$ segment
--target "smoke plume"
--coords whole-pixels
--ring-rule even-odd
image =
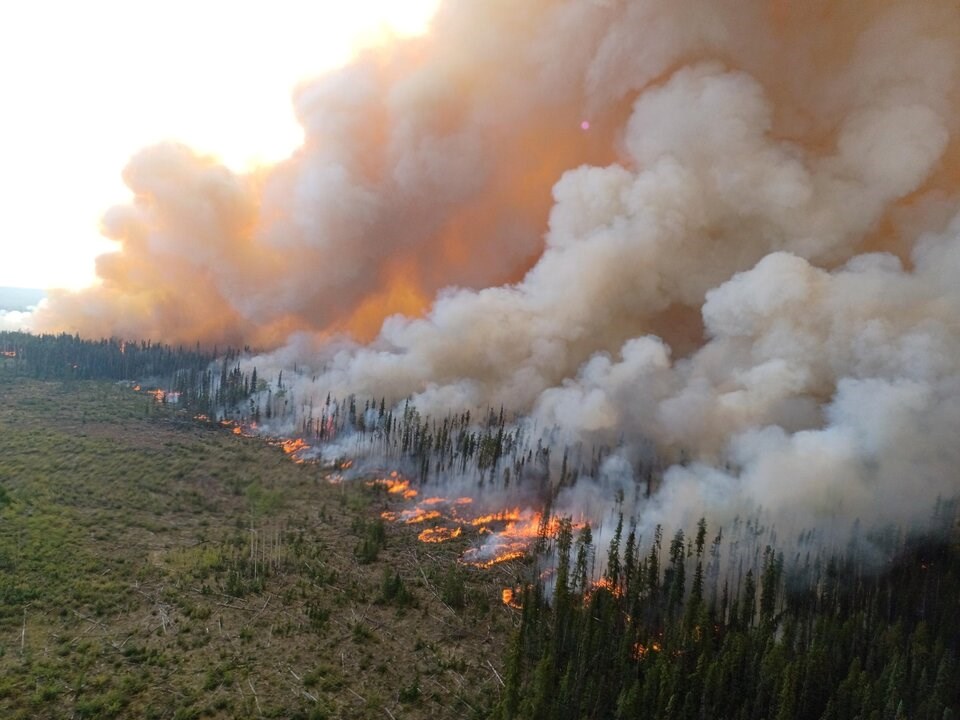
[[[917,522],[937,497],[957,494],[960,370],[960,9],[951,0],[526,0],[455,0],[442,5],[427,36],[366,51],[349,66],[300,87],[294,100],[307,140],[287,162],[254,175],[237,175],[184,147],[163,144],[137,153],[123,174],[137,200],[105,214],[104,231],[121,249],[98,260],[99,288],[50,298],[35,327],[190,342],[249,344],[270,351],[248,360],[264,378],[297,364],[302,372],[286,376],[297,399],[348,393],[413,401],[425,413],[489,406],[525,414],[558,444],[608,444],[622,448],[599,478],[561,496],[569,506],[585,505],[653,446],[666,467],[660,492],[637,506],[643,522],[688,523],[704,511],[730,516],[759,507],[815,525],[838,516],[876,522]]]

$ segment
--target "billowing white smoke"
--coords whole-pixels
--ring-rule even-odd
[[[30,313],[23,311],[11,311],[0,309],[0,331],[19,331],[29,329],[29,325]]]
[[[704,512],[721,519],[762,507],[775,519],[789,516],[798,527],[842,520],[911,522],[926,514],[937,496],[956,496],[960,411],[960,285],[960,96],[960,9],[950,0],[814,0],[800,4],[743,0],[458,1],[443,5],[431,40],[387,52],[403,69],[389,71],[372,57],[301,91],[298,102],[309,140],[302,153],[250,190],[208,169],[191,185],[205,198],[217,187],[215,213],[202,212],[203,249],[175,253],[166,273],[137,260],[152,247],[185,248],[197,206],[166,200],[177,211],[144,220],[141,207],[107,289],[123,298],[131,267],[178,289],[176,262],[209,272],[210,321],[262,339],[299,330],[280,350],[248,360],[266,378],[296,363],[307,371],[284,375],[292,395],[319,405],[327,394],[412,399],[424,414],[491,406],[525,413],[557,443],[619,446],[600,477],[563,491],[559,501],[572,509],[598,503],[618,483],[627,485],[641,453],[667,464],[657,496],[635,501],[642,524],[687,524]],[[365,346],[329,334],[404,307],[401,295],[411,288],[433,300],[426,313],[388,316],[376,338]],[[537,188],[554,186],[542,254],[536,255]],[[164,327],[185,315],[179,307],[152,315],[146,327]]]

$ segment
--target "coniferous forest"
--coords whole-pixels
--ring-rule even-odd
[[[960,540],[956,499],[943,499],[924,533],[897,529],[858,534],[844,547],[826,549],[811,537],[801,537],[786,550],[758,520],[745,520],[723,529],[702,518],[693,533],[668,536],[660,529],[646,539],[622,516],[608,545],[597,547],[590,526],[562,517],[543,524],[539,539],[526,558],[511,565],[514,581],[502,600],[514,610],[515,630],[503,630],[506,648],[498,673],[500,692],[477,716],[512,719],[661,718],[672,720],[857,720],[947,720],[960,717]],[[253,424],[263,417],[283,418],[303,437],[318,443],[345,435],[356,437],[356,446],[407,467],[420,484],[452,472],[502,490],[527,483],[541,496],[546,520],[557,489],[575,483],[574,463],[565,457],[560,478],[549,478],[549,450],[489,408],[478,423],[467,413],[439,420],[422,417],[411,406],[369,399],[361,408],[353,397],[316,408],[298,405],[280,378],[261,378],[241,371],[236,350],[208,351],[112,340],[88,341],[68,335],[38,337],[22,333],[1,333],[3,373],[50,381],[102,380],[138,382],[148,378],[178,394],[178,406],[189,413]],[[638,473],[637,486],[650,484],[650,468]],[[602,448],[579,464],[597,465]]]
[[[960,638],[960,554],[955,527],[949,539],[910,538],[902,542],[893,566],[880,570],[866,566],[862,547],[851,547],[845,553],[799,556],[790,563],[768,546],[750,553],[757,567],[741,574],[722,571],[721,533],[709,542],[705,520],[691,543],[678,532],[666,546],[659,530],[649,548],[641,548],[632,532],[624,539],[620,525],[608,549],[606,569],[600,581],[589,582],[586,567],[591,541],[589,528],[575,534],[566,519],[556,535],[557,569],[551,597],[541,581],[528,585],[519,593],[522,619],[507,660],[505,696],[499,710],[502,718],[706,718],[848,720],[928,719],[941,720],[958,717],[960,694],[957,654]],[[941,531],[955,524],[956,507],[951,504],[936,508]]]

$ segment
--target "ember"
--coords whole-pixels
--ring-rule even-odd
[[[651,652],[659,653],[663,648],[659,642],[653,641],[649,646],[647,646],[639,642],[634,644],[632,655],[635,660],[641,660],[647,656]]]

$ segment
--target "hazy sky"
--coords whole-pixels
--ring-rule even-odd
[[[0,4],[0,91],[4,108],[0,128],[0,286],[80,287],[94,282],[94,257],[112,246],[97,231],[102,212],[129,196],[119,176],[131,153],[148,144],[172,138],[219,157],[235,170],[280,159],[297,146],[302,136],[293,116],[290,95],[295,83],[346,61],[359,45],[374,42],[382,32],[422,33],[438,0],[320,0],[316,2],[232,0],[167,0],[163,3],[122,0],[92,0],[80,3],[63,0],[13,0]]]

